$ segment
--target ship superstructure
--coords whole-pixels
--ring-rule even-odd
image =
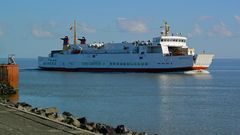
[[[63,48],[60,50],[55,50],[50,53],[48,57],[38,57],[38,64],[41,69],[48,70],[80,71],[101,72],[163,72],[180,71],[199,70],[197,71],[205,70],[209,67],[212,62],[214,55],[205,53],[195,54],[195,49],[187,47],[187,38],[179,34],[170,34],[170,27],[165,21],[164,26],[164,30],[159,37],[155,37],[152,41],[136,41],[132,42],[110,43],[105,43],[101,42],[92,44],[87,44],[84,36],[80,39],[80,44],[77,43],[76,28],[76,22],[74,22],[74,44],[69,44],[69,37],[60,38],[63,40]]]

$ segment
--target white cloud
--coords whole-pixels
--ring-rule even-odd
[[[32,35],[39,38],[48,38],[53,37],[53,33],[41,27],[34,26],[32,29]]]
[[[54,34],[53,30],[57,27],[57,23],[54,21],[49,21],[49,22],[41,24],[35,24],[32,26],[32,30],[31,31],[33,36],[37,37],[38,38],[50,38],[54,36]]]
[[[217,36],[222,37],[232,37],[233,35],[233,34],[227,27],[223,22],[219,22],[221,23],[214,26],[213,27],[213,28],[208,34],[209,37],[219,37]]]
[[[197,19],[200,21],[212,20],[214,17],[210,16],[201,16]]]
[[[236,21],[240,24],[240,16],[236,15],[234,17]]]
[[[57,25],[58,24],[54,21],[50,21],[49,24],[49,25],[51,28],[55,28]]]
[[[129,20],[125,18],[118,18],[117,21],[117,25],[119,29],[125,31],[135,33],[145,33],[149,31],[147,27],[143,21],[135,20]]]
[[[90,33],[95,33],[96,31],[96,29],[83,22],[79,22],[81,23],[78,23],[78,29],[83,32]]]
[[[199,24],[195,24],[194,27],[193,31],[190,33],[189,32],[189,37],[199,36],[203,34],[203,30],[200,26]]]

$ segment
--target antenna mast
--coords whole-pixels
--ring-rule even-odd
[[[170,27],[166,21],[164,23],[164,27],[165,31],[164,36],[168,36],[170,31]]]
[[[77,43],[77,38],[76,25],[76,20],[74,20],[74,45],[78,44]]]

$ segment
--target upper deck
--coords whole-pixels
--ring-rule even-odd
[[[187,39],[186,37],[178,36],[160,36],[162,37],[157,37],[153,38],[153,44],[158,45],[166,46],[175,47],[182,47],[187,48]]]
[[[126,41],[119,43],[104,43],[102,42],[90,44],[86,44],[86,40],[84,36],[82,39],[78,39],[81,41],[79,45],[76,40],[74,40],[74,44],[69,44],[69,40],[67,35],[65,38],[61,38],[63,41],[63,48],[62,50],[52,51],[50,55],[52,57],[58,55],[67,54],[118,54],[122,53],[129,54],[127,53],[134,54],[135,54],[158,53],[164,55],[194,55],[194,50],[189,50],[187,44],[187,38],[182,36],[181,34],[169,34],[170,32],[170,27],[165,21],[164,26],[164,32],[161,32],[161,36],[153,38],[153,40],[144,41],[126,42]],[[75,36],[73,37],[76,37],[76,33],[74,34]]]

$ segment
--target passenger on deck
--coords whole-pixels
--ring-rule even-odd
[[[85,37],[83,37],[77,40],[80,40],[80,44],[86,44],[86,40]]]

